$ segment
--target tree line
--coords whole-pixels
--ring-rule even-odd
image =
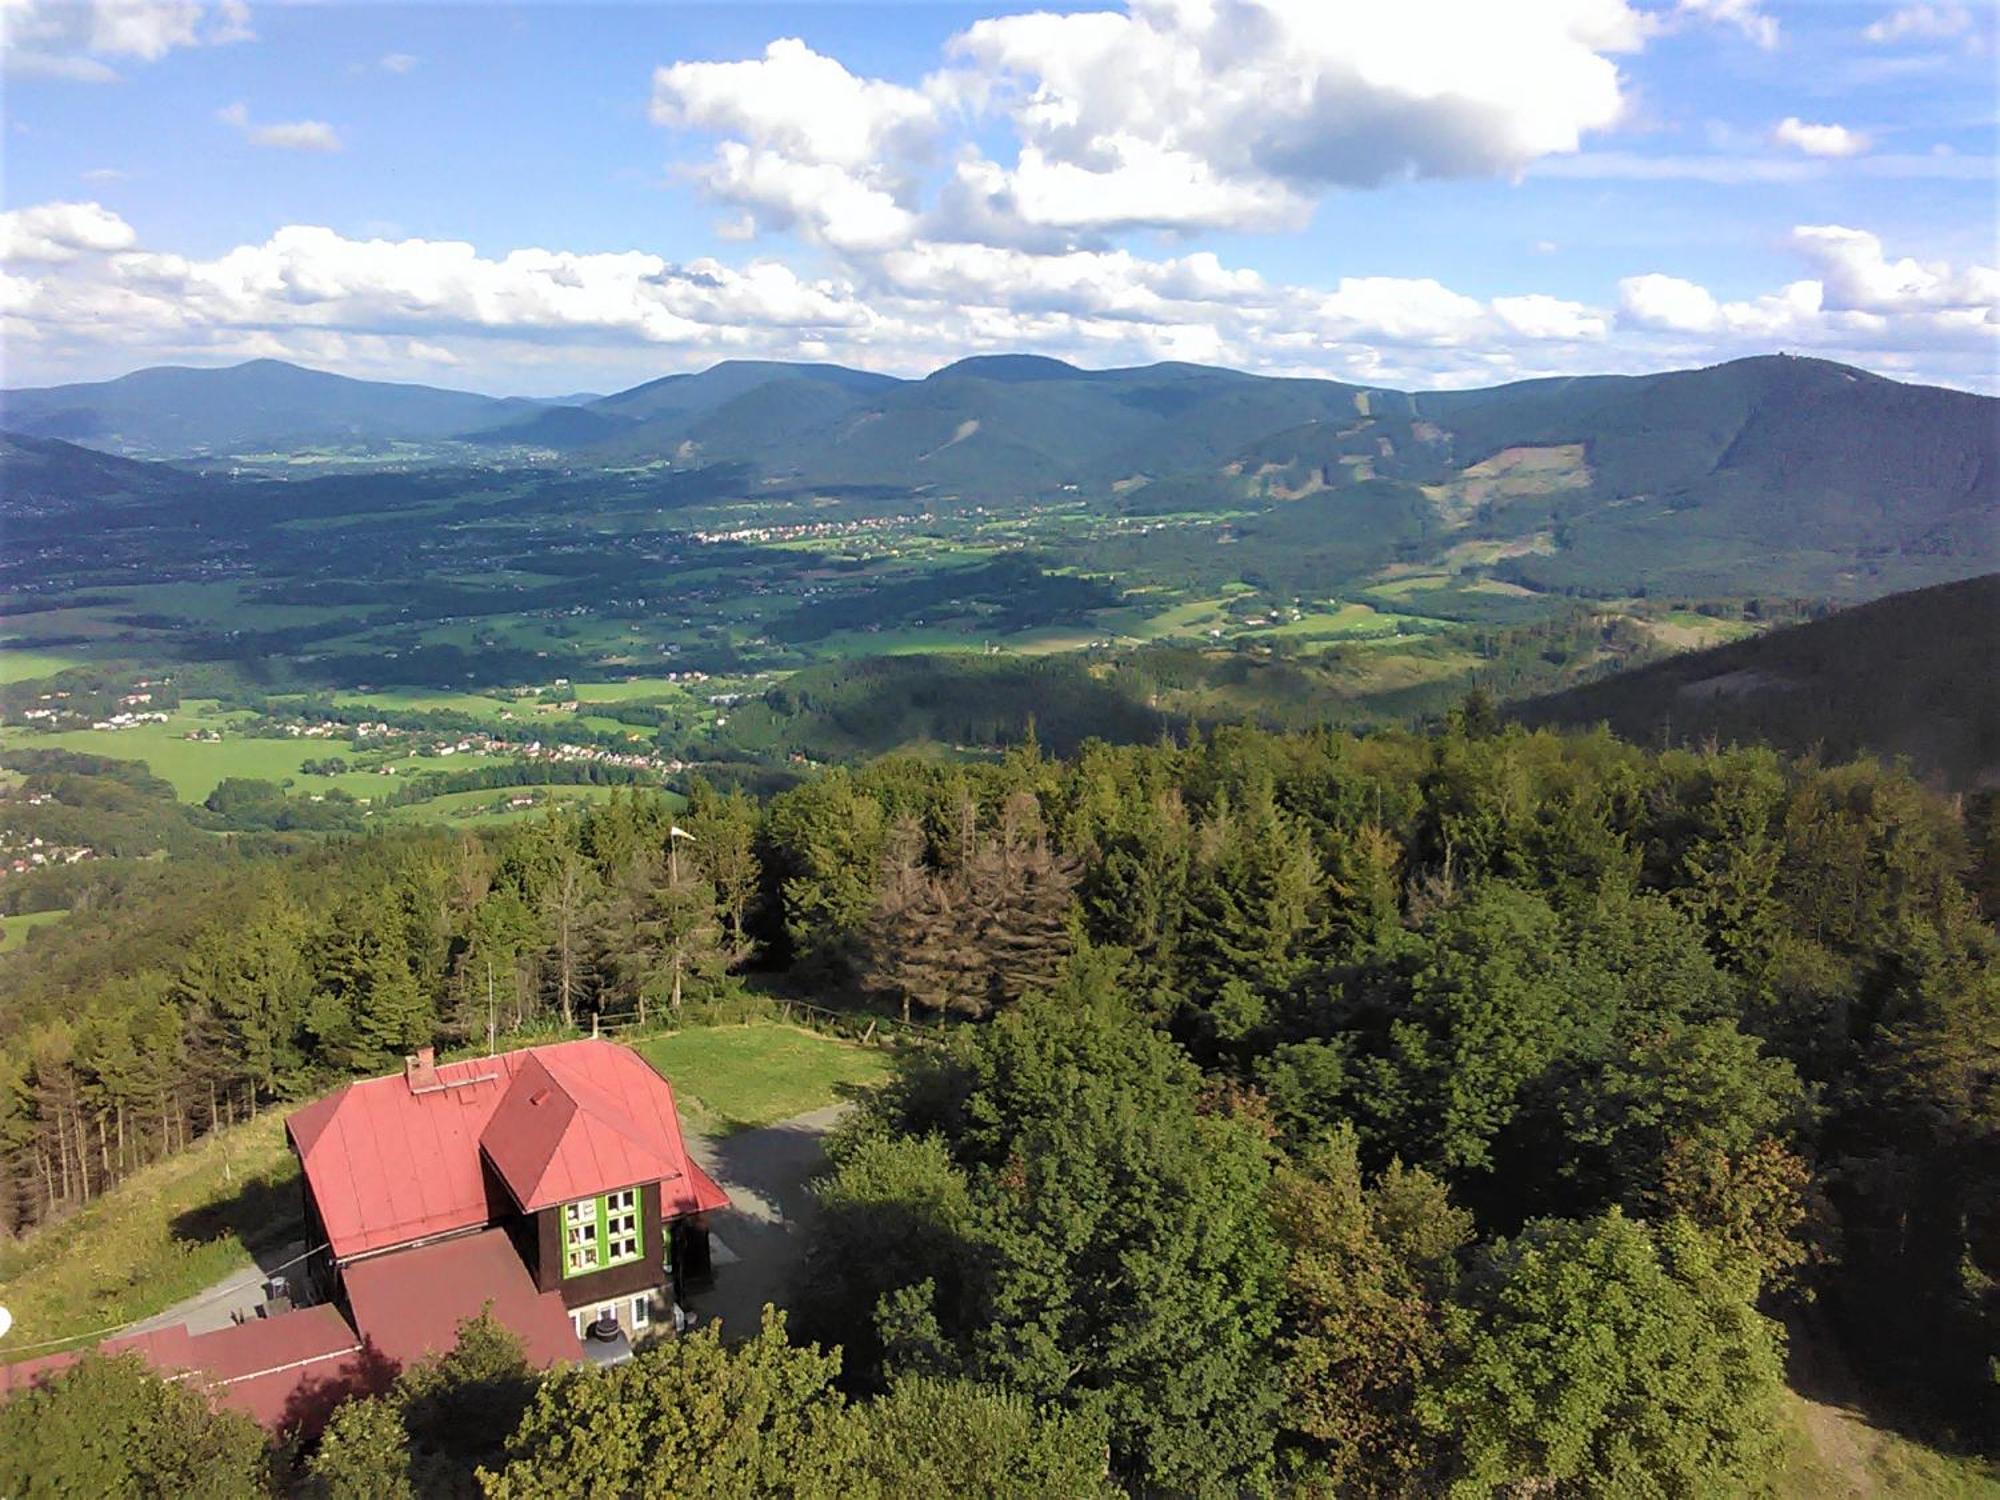
[[[990,764],[895,758],[823,773],[763,803],[696,784],[685,812],[638,791],[487,835],[379,834],[232,869],[70,919],[30,969],[0,969],[0,1116],[6,1223],[24,1229],[228,1118],[391,1064],[407,1048],[708,1003],[757,971],[820,998],[956,1025],[837,1141],[800,1331],[845,1351],[840,1383],[858,1399],[929,1383],[996,1390],[1100,1427],[1111,1474],[1137,1492],[1472,1493],[1533,1481],[1583,1493],[1636,1473],[1667,1493],[1753,1487],[1771,1466],[1784,1314],[1814,1303],[1861,1369],[1940,1431],[1993,1432],[2000,1193],[2000,954],[1979,894],[1994,883],[1961,809],[1896,770],[1714,748],[1649,752],[1610,737],[1504,728],[1476,701],[1435,734],[1237,731],[1048,758],[1032,743]]]

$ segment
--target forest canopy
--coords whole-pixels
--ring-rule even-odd
[[[1434,734],[1257,731],[965,764],[898,758],[821,773],[766,802],[696,784],[685,811],[643,791],[481,835],[379,832],[128,888],[38,942],[36,964],[0,966],[0,1213],[27,1230],[224,1121],[441,1043],[712,1007],[752,984],[917,1024],[934,1039],[837,1136],[792,1337],[841,1351],[837,1367],[800,1369],[790,1424],[949,1421],[1064,1472],[1104,1472],[1134,1493],[1481,1494],[1524,1484],[1564,1493],[1753,1491],[1771,1473],[1787,1320],[1821,1319],[1863,1375],[1928,1431],[1971,1444],[2000,1428],[1988,1361],[2000,1340],[2000,963],[1989,909],[1994,852],[1968,810],[1875,763],[1828,766],[1763,750],[1645,751],[1609,736],[1507,728],[1476,702]],[[606,1392],[585,1373],[543,1386],[489,1466],[493,1493],[534,1493],[535,1455]],[[773,1372],[805,1347],[770,1333]]]

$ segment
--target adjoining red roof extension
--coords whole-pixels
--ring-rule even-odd
[[[686,1154],[671,1086],[633,1050],[606,1041],[580,1040],[442,1065],[418,1092],[402,1074],[354,1083],[294,1113],[287,1122],[337,1260],[493,1222],[510,1206],[492,1201],[483,1157],[519,1207],[527,1211],[648,1181],[660,1181],[666,1217],[727,1206],[727,1197]]]
[[[107,1341],[101,1348],[105,1354],[135,1353],[162,1376],[186,1378],[203,1387],[218,1404],[239,1409],[272,1431],[298,1428],[314,1436],[339,1400],[383,1389],[396,1371],[375,1358],[336,1308],[323,1304],[202,1334],[193,1334],[183,1325]],[[83,1352],[72,1352],[0,1367],[0,1397],[40,1384],[76,1363]]]
[[[373,1350],[393,1366],[406,1367],[430,1355],[446,1353],[456,1345],[459,1323],[476,1316],[490,1303],[494,1318],[521,1337],[528,1361],[537,1368],[580,1358],[580,1345],[560,1292],[539,1293],[505,1231],[495,1229],[354,1263],[345,1271],[345,1286],[358,1327],[367,1330]]]

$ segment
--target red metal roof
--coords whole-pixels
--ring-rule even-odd
[[[580,1054],[559,1047],[543,1050],[525,1062],[482,1134],[481,1145],[522,1210],[533,1211],[621,1187],[681,1178],[687,1165],[670,1089],[660,1075],[628,1048],[599,1046]]]
[[[559,1292],[539,1293],[505,1231],[495,1229],[352,1263],[343,1269],[344,1285],[356,1322],[372,1350],[393,1367],[405,1367],[427,1356],[447,1352],[456,1344],[458,1326],[490,1304],[495,1318],[521,1336],[529,1362],[537,1367],[580,1358],[581,1348]]]
[[[191,1365],[217,1403],[241,1410],[273,1431],[300,1428],[316,1434],[341,1400],[383,1389],[394,1374],[375,1358],[336,1307],[317,1305],[191,1337]]]
[[[687,1158],[671,1086],[633,1050],[606,1041],[581,1040],[437,1066],[434,1083],[415,1092],[402,1074],[351,1084],[293,1114],[287,1122],[337,1260],[491,1222],[507,1210],[506,1193],[527,1210],[648,1181],[660,1181],[667,1216],[726,1205],[727,1197]],[[482,1160],[482,1147],[505,1191],[497,1195]]]
[[[185,1378],[198,1383],[216,1403],[241,1410],[272,1431],[299,1428],[315,1435],[340,1399],[381,1390],[395,1372],[370,1355],[363,1342],[336,1308],[323,1304],[196,1335],[182,1325],[106,1341],[104,1354],[135,1353],[162,1376]],[[79,1361],[81,1350],[0,1367],[0,1396],[36,1385]]]

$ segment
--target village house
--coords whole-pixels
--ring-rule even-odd
[[[340,1399],[383,1388],[402,1368],[452,1348],[459,1324],[485,1310],[518,1335],[533,1365],[626,1357],[632,1345],[675,1332],[685,1286],[711,1274],[707,1216],[729,1200],[686,1151],[671,1085],[632,1049],[590,1038],[440,1065],[427,1047],[408,1059],[399,1074],[351,1083],[290,1115],[286,1131],[302,1166],[308,1256],[292,1288],[240,1324],[197,1334],[183,1326],[106,1341],[106,1352],[133,1351],[164,1372],[202,1380],[220,1403],[243,1409],[272,1430],[317,1429]],[[65,1354],[0,1368],[0,1397],[75,1361]]]

